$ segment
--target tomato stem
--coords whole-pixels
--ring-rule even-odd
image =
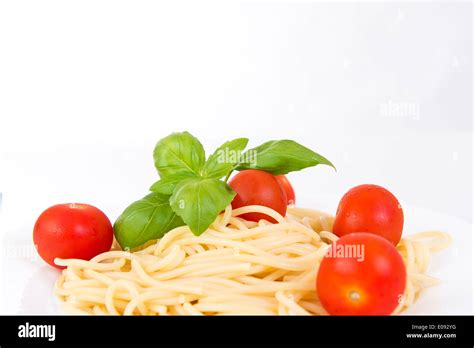
[[[351,291],[349,294],[349,298],[353,301],[357,301],[360,300],[360,294],[356,291]]]

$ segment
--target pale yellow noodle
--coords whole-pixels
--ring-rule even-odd
[[[290,207],[285,218],[272,209],[260,206],[248,206],[233,210],[230,205],[200,237],[193,235],[187,226],[175,228],[159,240],[150,242],[138,250],[131,252],[118,250],[117,245],[111,251],[98,255],[89,261],[70,259],[55,259],[58,265],[67,266],[55,284],[55,292],[67,312],[86,315],[232,315],[239,314],[272,315],[328,315],[316,296],[315,281],[320,263],[331,244],[339,238],[331,232],[335,218],[326,213],[314,210]],[[399,313],[414,303],[424,288],[437,284],[437,280],[425,274],[428,268],[431,254],[448,246],[450,242],[449,234],[436,231],[428,231],[405,237],[397,247],[406,265],[408,278],[406,289],[394,313]],[[272,224],[262,220],[258,223],[243,220],[240,215],[251,212],[258,212],[273,217],[278,223]]]

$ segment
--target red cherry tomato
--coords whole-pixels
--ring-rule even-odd
[[[332,245],[320,264],[316,282],[317,293],[323,307],[332,315],[389,315],[395,310],[404,293],[406,282],[406,269],[402,258],[394,246],[384,238],[370,233],[352,233],[344,236]]]
[[[287,201],[288,205],[294,205],[295,203],[295,193],[293,188],[290,182],[286,176],[284,175],[278,175],[280,176],[276,176],[276,178],[279,183],[284,190],[286,194],[288,202]]]
[[[370,232],[381,236],[392,242],[395,246],[399,242],[402,234],[404,219],[403,211],[396,197],[390,192],[384,188],[376,185],[361,185],[353,188],[344,195],[339,204],[336,215],[333,228],[333,232],[340,237],[353,232]]]
[[[39,254],[46,262],[55,267],[62,269],[63,267],[54,264],[54,258],[76,258],[85,260],[89,260],[93,257],[103,252],[109,251],[113,241],[113,229],[110,221],[102,211],[95,207],[87,204],[72,203],[55,205],[47,209],[40,215],[35,224],[33,234],[33,239]]]
[[[241,171],[230,180],[229,185],[237,194],[232,202],[232,206],[234,209],[250,205],[260,205],[268,207],[276,211],[283,216],[286,216],[287,204],[287,197],[285,192],[273,174],[254,169]],[[247,213],[240,216],[247,220],[257,222],[262,219],[275,223],[275,219],[265,214],[259,213]]]

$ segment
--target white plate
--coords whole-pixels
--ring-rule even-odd
[[[405,235],[431,229],[437,229],[449,232],[453,238],[453,243],[450,248],[433,255],[428,273],[441,280],[441,284],[425,291],[415,305],[405,313],[410,314],[473,314],[473,284],[472,255],[473,245],[471,224],[455,217],[440,214],[420,208],[403,204],[405,216]],[[37,255],[32,244],[31,235],[32,225],[16,225],[10,222],[20,220],[7,216],[2,216],[2,231],[6,232],[3,237],[0,270],[0,314],[43,314],[47,315],[62,314],[57,301],[52,294],[53,284],[60,272],[45,264]],[[302,206],[310,207],[330,212],[334,212],[337,205],[337,199],[330,197],[318,197],[316,203],[314,198],[304,197],[300,201]],[[101,207],[106,211],[120,211],[113,205],[109,207]],[[33,221],[37,217],[32,217],[27,221]]]

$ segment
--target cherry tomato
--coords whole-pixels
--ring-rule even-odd
[[[389,315],[395,310],[404,293],[406,282],[406,269],[402,258],[394,246],[384,238],[370,233],[353,233],[344,236],[332,245],[323,259],[319,268],[316,283],[317,293],[323,307],[332,315]]]
[[[286,194],[288,202],[287,201],[288,205],[294,205],[295,203],[295,193],[293,188],[290,182],[286,176],[284,175],[280,175],[275,177],[284,190]]]
[[[333,232],[340,237],[353,232],[370,232],[381,236],[392,242],[395,246],[399,242],[402,234],[404,219],[403,211],[396,197],[390,192],[384,188],[376,185],[361,185],[353,188],[344,195],[339,204],[336,215],[333,228]]]
[[[264,171],[250,169],[242,171],[237,174],[230,180],[229,185],[237,194],[232,202],[232,206],[234,209],[245,206],[252,205],[260,205],[268,207],[276,211],[283,216],[286,216],[287,204],[287,197],[285,192],[277,180],[275,176]],[[259,213],[247,213],[240,216],[247,220],[257,222],[262,219],[275,223],[275,219],[265,214]]]
[[[54,258],[74,258],[88,260],[99,254],[110,250],[113,240],[113,228],[110,221],[102,211],[91,205],[75,203],[55,205],[47,209],[40,215],[35,224],[33,232],[33,239],[39,254],[46,262],[55,267],[62,269],[63,267],[55,265]]]

